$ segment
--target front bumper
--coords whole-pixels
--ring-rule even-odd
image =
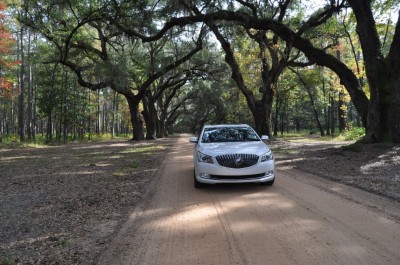
[[[259,162],[255,165],[250,167],[238,169],[223,167],[217,164],[201,163],[195,163],[195,176],[198,182],[209,184],[228,183],[253,183],[268,182],[274,180],[275,176],[275,170],[274,161],[268,161],[264,162]]]

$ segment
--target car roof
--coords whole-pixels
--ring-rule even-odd
[[[245,124],[218,124],[214,125],[205,125],[204,128],[208,128],[213,127],[211,128],[226,127],[250,127],[249,125]]]

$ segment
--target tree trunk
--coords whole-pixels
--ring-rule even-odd
[[[159,126],[159,130],[157,134],[158,139],[159,138],[163,138],[169,135],[168,134],[168,133],[166,129],[165,121],[160,121]]]
[[[160,110],[160,118],[158,121],[158,128],[157,137],[159,138],[163,138],[167,136],[167,130],[166,126],[167,120],[167,112],[168,112],[166,108],[161,107]],[[159,108],[161,106],[162,106],[161,100],[159,98],[158,103]]]
[[[154,102],[150,99],[148,98],[152,96],[145,95],[142,100],[143,104],[143,109],[142,114],[145,121],[146,127],[146,139],[150,140],[154,140],[157,139],[157,112],[154,106]]]
[[[51,111],[48,113],[47,122],[46,139],[48,142],[52,142],[53,137],[52,132],[53,131],[52,128],[53,124],[52,123],[52,113]]]
[[[329,135],[330,135],[330,126],[329,128],[330,122],[329,118],[330,116],[330,112],[329,103],[327,108],[327,106],[324,106],[324,112],[325,122],[325,126],[326,134]],[[324,98],[325,101],[327,99],[326,84],[325,80],[323,77],[322,87]],[[328,103],[329,101],[329,96],[328,97]],[[329,93],[327,94],[329,95]]]
[[[112,110],[111,124],[112,138],[114,138],[116,134],[116,118],[115,118],[117,110],[117,103],[116,105],[117,99],[117,95],[119,95],[115,92],[113,92]]]
[[[27,49],[28,55],[28,63],[29,61],[28,68],[28,90],[27,119],[27,130],[28,140],[32,140],[33,138],[33,123],[32,125],[33,119],[33,94],[32,73],[32,67],[30,51],[31,49],[31,34],[29,30],[28,37],[28,45]]]
[[[344,102],[343,100],[344,94],[342,90],[342,88],[340,88],[338,102],[338,118],[339,132],[341,133],[345,130],[346,126],[345,116],[346,116],[344,109]],[[339,61],[341,60],[341,57],[340,42],[337,42],[337,45],[336,56]]]
[[[20,140],[20,141],[24,141],[25,140],[24,127],[24,117],[25,119],[24,110],[24,87],[25,71],[24,52],[23,35],[24,31],[22,27],[20,31],[20,36],[19,59],[21,62],[19,72],[19,83],[18,104],[18,129]]]
[[[252,110],[252,112],[255,124],[255,128],[254,128],[259,135],[267,135],[272,138],[273,137],[272,118],[272,103],[270,104],[260,101],[256,101],[255,104],[255,109]]]
[[[281,105],[281,100],[278,93],[276,95],[275,105],[275,109],[274,126],[274,134],[273,132],[274,137],[277,137],[278,135],[278,128],[279,120],[278,122],[279,113]]]
[[[398,11],[398,20],[396,25],[392,43],[389,52],[385,58],[382,52],[382,48],[375,20],[372,11],[372,1],[348,0],[357,21],[357,31],[362,49],[366,68],[365,68],[370,90],[370,99],[368,115],[368,119],[367,134],[365,138],[366,142],[380,142],[384,141],[395,142],[400,142],[400,120],[399,116],[400,104],[400,25],[400,11]]]
[[[266,110],[266,106],[260,102],[256,102],[256,106],[255,109],[252,109],[253,119],[254,117],[255,128],[254,128],[259,135],[260,135],[267,130],[266,117],[265,119],[267,111]]]
[[[335,122],[336,124],[335,117],[335,101],[334,92],[330,92],[332,93],[330,96],[330,125],[331,135],[335,135]]]
[[[392,87],[392,94],[391,99],[392,99],[389,104],[389,120],[391,136],[391,139],[393,142],[400,143],[400,81],[396,82],[393,82]],[[398,71],[396,75],[400,75]],[[400,80],[399,76],[396,80]]]
[[[376,74],[370,73],[368,78],[370,85],[371,96],[368,119],[369,122],[367,130],[367,135],[365,140],[368,142],[400,142],[400,95],[399,91],[400,83],[400,73],[391,73],[391,69],[382,68],[378,69]]]
[[[324,129],[320,121],[319,115],[315,105],[314,99],[311,92],[310,88],[304,82],[304,85],[306,89],[310,99],[311,105],[318,127],[320,131],[320,135],[323,136],[325,136]]]
[[[132,140],[144,140],[144,133],[143,122],[139,109],[139,101],[135,99],[133,94],[126,94],[128,95],[124,95],[127,100],[129,107],[131,119],[131,121],[133,128],[133,135]]]
[[[342,89],[341,88],[339,92],[338,109],[338,120],[339,132],[341,133],[345,131],[346,127],[346,117],[347,115],[345,109],[346,111],[346,107],[343,98],[344,98],[344,94]]]
[[[2,105],[2,101],[0,96],[0,143],[2,143],[3,127],[3,120]]]
[[[100,134],[101,119],[100,112],[100,90],[97,90],[96,107],[96,127],[95,132],[96,134]]]

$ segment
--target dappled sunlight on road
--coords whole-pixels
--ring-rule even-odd
[[[286,191],[279,188],[264,189],[254,185],[244,185],[241,190],[237,185],[218,185],[199,190],[193,190],[189,185],[182,185],[177,193],[168,195],[160,204],[169,207],[151,208],[140,213],[141,217],[146,220],[141,227],[140,233],[149,234],[155,257],[162,253],[170,253],[167,264],[192,264],[197,260],[219,260],[220,264],[231,264],[235,259],[240,264],[262,264],[273,252],[277,261],[272,264],[289,263],[308,264],[318,261],[325,261],[329,264],[334,264],[337,260],[337,255],[345,255],[354,261],[367,259],[368,248],[351,239],[352,233],[346,234],[346,228],[340,232],[328,226],[334,219],[330,220],[323,216],[314,208],[285,195]],[[185,258],[179,260],[176,256],[180,252]],[[225,252],[231,255],[231,259],[225,256]],[[238,258],[237,254],[244,255]],[[156,261],[148,264],[157,264]]]
[[[375,160],[376,161],[369,161],[360,167],[360,169],[363,174],[367,174],[374,171],[375,168],[385,167],[385,165],[399,165],[400,167],[400,148],[393,148],[393,150],[384,154],[379,155]],[[400,168],[399,170],[399,175],[400,173]]]
[[[10,161],[20,160],[35,159],[43,159],[44,157],[39,155],[33,156],[35,155],[31,155],[29,156],[23,156],[7,157],[0,157],[0,162],[3,161],[7,162]]]
[[[289,164],[290,166],[290,163],[297,162],[305,160],[304,158],[293,158],[289,160],[276,160],[276,165],[282,165]]]
[[[96,149],[103,148],[120,147],[133,147],[131,146],[133,145],[128,142],[122,142],[124,143],[118,143],[112,144],[106,143],[102,144],[84,145],[80,145],[72,148],[70,149],[75,150]]]
[[[72,175],[70,176],[83,175],[92,175],[102,173],[102,171],[70,171],[68,172],[62,172],[58,173],[58,175],[65,176]]]

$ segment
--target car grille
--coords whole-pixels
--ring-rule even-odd
[[[230,155],[221,155],[216,157],[217,162],[222,166],[224,167],[233,168],[244,168],[249,167],[254,165],[258,162],[259,156],[252,154],[232,154]]]

